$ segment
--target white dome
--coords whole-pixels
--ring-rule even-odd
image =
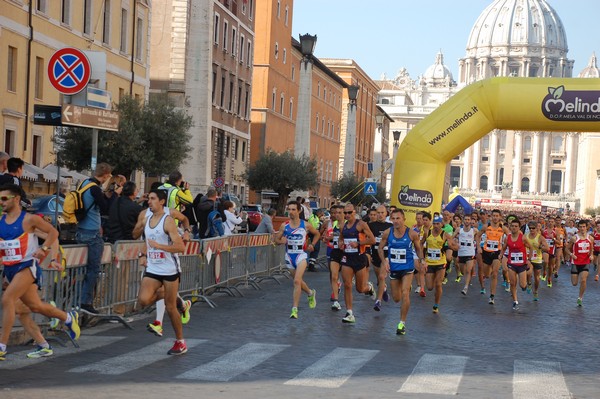
[[[478,50],[477,54],[471,54],[481,56],[485,53],[491,54],[494,47],[498,53],[498,47],[504,47],[507,51],[511,51],[511,47],[516,47],[525,53],[540,53],[544,49],[552,49],[557,51],[559,55],[566,55],[568,48],[566,34],[562,23],[558,15],[550,5],[544,0],[496,0],[486,8],[476,21],[467,43],[467,54],[472,50]]]
[[[421,83],[429,86],[440,87],[446,87],[455,85],[452,74],[449,68],[444,65],[443,55],[440,50],[436,56],[435,63],[429,67],[421,77]]]
[[[600,70],[597,65],[597,59],[595,53],[593,53],[587,66],[579,73],[578,77],[581,78],[600,78]]]

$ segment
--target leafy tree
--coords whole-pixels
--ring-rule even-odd
[[[308,190],[317,186],[317,161],[304,155],[298,158],[289,150],[283,153],[277,153],[269,149],[266,154],[260,158],[252,165],[248,167],[245,176],[251,189],[257,191],[270,189],[278,193],[277,210],[277,215],[283,215],[290,193],[296,190]]]
[[[386,198],[385,191],[379,185],[376,196],[366,195],[364,193],[364,184],[366,183],[352,172],[348,172],[331,185],[331,195],[343,202],[349,202],[355,205],[361,205],[370,206],[374,203],[378,202],[381,203],[385,202]]]
[[[119,132],[98,130],[98,160],[112,165],[115,172],[129,177],[134,170],[142,170],[147,173],[164,174],[177,169],[186,157],[191,148],[188,143],[192,136],[187,132],[192,125],[192,118],[182,110],[176,108],[165,95],[152,96],[145,104],[129,96],[122,97],[116,108],[120,115]],[[61,164],[73,170],[86,170],[90,168],[92,132],[89,128],[70,127],[61,129],[59,134],[55,138],[59,152]]]

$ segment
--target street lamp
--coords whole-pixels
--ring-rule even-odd
[[[299,35],[299,39],[301,47],[300,50],[303,56],[302,60],[306,68],[307,64],[312,58],[316,44],[317,39],[317,35],[311,35],[307,33],[303,35]]]
[[[385,118],[385,115],[381,114],[376,114],[375,117],[376,123],[378,126],[382,126],[384,122]]]
[[[394,148],[396,148],[396,150],[399,146],[399,141],[401,133],[401,131],[393,131],[394,143]]]
[[[359,86],[355,85],[349,85],[347,89],[348,91],[348,97],[350,101],[350,104],[356,104],[356,101],[358,96]]]

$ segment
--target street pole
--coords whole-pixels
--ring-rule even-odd
[[[92,129],[92,146],[91,165],[91,169],[92,173],[95,171],[97,162],[98,144],[98,129],[93,128],[95,129]]]
[[[56,187],[55,210],[55,215],[54,226],[58,231],[59,222],[58,224],[59,208],[60,185],[60,170],[59,155],[59,151],[57,151],[55,146],[56,159],[57,173]],[[54,131],[55,143],[56,141],[57,131],[57,127],[54,127]]]

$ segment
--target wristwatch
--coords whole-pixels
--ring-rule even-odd
[[[44,246],[41,247],[42,250],[47,253],[48,251],[49,253],[50,249],[49,247],[44,245]]]
[[[145,253],[139,252],[138,254],[138,258],[146,257],[147,255]]]

